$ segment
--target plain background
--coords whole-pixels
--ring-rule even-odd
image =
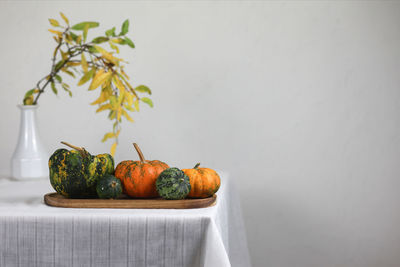
[[[214,2],[91,2],[0,2],[1,51],[0,78],[0,111],[1,139],[0,171],[6,176],[9,172],[9,162],[17,141],[19,114],[17,107],[25,92],[49,71],[51,54],[55,44],[50,35],[47,18],[59,18],[58,12],[62,11],[74,22],[93,20],[101,22],[100,28],[89,34],[93,37],[114,26],[119,27],[126,18],[131,20],[130,36],[136,44],[136,49],[123,48],[121,55],[131,63],[126,69],[134,85],[147,84],[153,91],[154,109],[143,105],[140,113],[133,114],[136,123],[124,122],[115,160],[137,159],[131,143],[138,142],[147,158],[163,160],[173,166],[188,168],[200,161],[204,166],[229,171],[239,188],[248,236],[250,252],[254,266],[361,266],[399,266],[400,262],[400,163],[400,2],[309,2],[305,1],[281,2],[218,1]],[[85,147],[94,154],[108,151],[111,143],[101,143],[102,135],[112,127],[105,114],[95,114],[95,107],[88,104],[97,98],[98,91],[87,92],[86,87],[77,87],[75,81],[72,88],[74,95],[71,99],[63,92],[56,96],[49,91],[40,100],[38,115],[41,136],[50,153],[59,147],[61,139]]]

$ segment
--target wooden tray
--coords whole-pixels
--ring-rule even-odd
[[[69,208],[104,208],[127,209],[184,209],[203,208],[215,205],[217,196],[214,194],[212,197],[201,199],[166,200],[160,198],[152,199],[134,199],[123,196],[117,199],[69,199],[57,193],[49,193],[44,196],[44,202],[49,206]]]

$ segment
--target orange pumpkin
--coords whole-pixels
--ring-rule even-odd
[[[217,192],[220,186],[220,178],[218,174],[214,170],[207,168],[199,168],[200,163],[197,163],[193,169],[184,169],[182,170],[189,178],[191,186],[191,189],[187,197],[194,198],[206,198],[211,196]]]
[[[165,163],[157,160],[149,161],[145,159],[138,145],[134,142],[134,146],[139,156],[140,161],[136,161],[128,160],[120,162],[117,166],[115,170],[115,177],[121,180],[123,187],[124,193],[132,197],[137,198],[153,198],[159,196],[156,190],[155,184],[158,177],[161,172],[170,167]]]

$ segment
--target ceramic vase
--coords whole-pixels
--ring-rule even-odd
[[[18,105],[21,113],[18,142],[11,160],[11,174],[12,178],[19,180],[34,179],[38,179],[47,177],[49,172],[48,167],[48,160],[49,156],[39,137],[36,118],[36,111],[39,107],[36,105]]]

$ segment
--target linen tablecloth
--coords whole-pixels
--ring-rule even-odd
[[[29,181],[23,182],[0,178],[0,266],[164,266],[209,266],[213,267],[236,266],[250,266],[246,237],[238,197],[231,180],[226,173],[221,173],[221,187],[217,194],[217,202],[215,206],[201,209],[172,210],[164,209],[151,210],[143,209],[74,209],[50,207],[43,203],[43,194],[53,192],[49,180]]]

